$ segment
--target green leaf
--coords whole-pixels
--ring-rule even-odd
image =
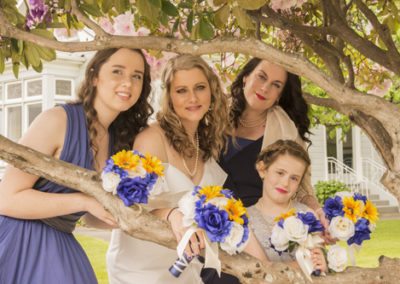
[[[149,3],[160,9],[161,9],[162,5],[162,1],[160,0],[148,0]]]
[[[19,62],[14,62],[13,65],[12,69],[15,77],[16,78],[18,79],[19,72],[19,68],[20,64]]]
[[[36,46],[36,48],[39,54],[42,59],[47,61],[51,61],[56,59],[56,54],[55,50],[51,49],[46,47]]]
[[[240,27],[245,30],[250,30],[255,29],[255,26],[251,19],[243,9],[239,7],[234,7],[232,11],[234,16],[235,16],[237,22]]]
[[[43,66],[41,61],[40,64],[37,66],[32,66],[32,67],[36,72],[41,73],[43,69]]]
[[[230,13],[230,9],[228,5],[225,5],[223,6],[215,12],[214,21],[215,25],[219,28],[221,29],[227,24]]]
[[[226,4],[227,2],[227,0],[212,0],[214,6],[219,6],[223,4]]]
[[[193,17],[194,19],[193,11],[191,11],[187,19],[186,26],[187,29],[190,34],[192,32],[193,24]]]
[[[160,19],[161,24],[167,27],[169,26],[169,19],[167,15],[168,14],[162,13],[161,12]]]
[[[177,8],[170,2],[166,0],[163,0],[162,3],[162,11],[166,14],[173,17],[177,17],[179,14],[179,12]]]
[[[115,7],[119,15],[125,12],[130,9],[130,4],[129,0],[116,0],[114,4],[115,4]]]
[[[172,33],[175,33],[178,29],[179,24],[180,22],[179,18],[177,19],[176,20],[174,24],[172,29]]]
[[[199,36],[199,30],[200,22],[197,22],[193,27],[191,31],[191,36],[189,37],[193,40],[197,39]]]
[[[1,48],[0,51],[0,73],[3,73],[5,69],[5,56]]]
[[[109,11],[113,6],[113,1],[111,0],[103,0],[101,4],[101,8],[103,12],[104,13],[108,13]]]
[[[54,39],[54,36],[52,32],[48,30],[42,29],[34,29],[30,31],[31,33],[50,39]]]
[[[140,14],[155,24],[158,23],[158,17],[160,10],[161,9],[152,4],[153,3],[147,0],[137,0],[136,3],[136,5],[138,9]]]
[[[178,5],[179,8],[186,9],[192,9],[193,7],[193,1],[182,1],[184,2],[180,2]]]
[[[208,40],[213,38],[214,36],[214,30],[210,23],[209,22],[205,17],[201,17],[203,18],[200,18],[199,27],[199,34],[202,39]]]
[[[96,4],[91,5],[85,4],[81,4],[80,7],[81,9],[90,15],[91,15],[95,17],[99,17],[103,16],[103,15],[98,5]]]
[[[266,4],[267,2],[267,0],[236,0],[240,7],[247,10],[256,10],[260,8]]]
[[[39,66],[40,62],[41,62],[39,53],[37,50],[35,45],[28,42],[26,42],[24,51],[27,61],[34,67],[35,67]]]

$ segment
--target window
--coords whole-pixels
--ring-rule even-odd
[[[71,96],[72,94],[72,81],[70,80],[65,80],[57,79],[56,82],[56,88],[55,86],[56,91],[56,95],[65,96]]]
[[[28,128],[33,121],[36,117],[37,116],[42,112],[42,104],[40,103],[36,104],[31,104],[27,105],[27,109],[28,115],[27,114],[28,120]]]
[[[22,133],[22,126],[21,122],[22,122],[21,116],[22,114],[22,110],[21,106],[14,106],[10,107],[7,107],[7,137],[12,140],[16,141],[21,137]]]
[[[29,81],[26,83],[27,97],[37,96],[41,96],[43,94],[42,89],[42,80],[35,80],[33,81]]]
[[[6,90],[7,90],[7,94],[6,98],[9,99],[17,99],[22,97],[22,84],[20,83],[10,83],[9,85],[8,83]]]

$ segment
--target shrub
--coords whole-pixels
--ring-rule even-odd
[[[314,187],[316,191],[316,195],[320,204],[324,204],[327,198],[334,196],[337,192],[346,191],[350,191],[350,188],[346,186],[347,185],[339,181],[333,180],[329,180],[331,181],[318,181],[315,185]]]

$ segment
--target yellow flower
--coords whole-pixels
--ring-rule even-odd
[[[360,200],[354,200],[354,198],[352,197],[344,197],[343,200],[343,206],[344,204],[343,211],[345,212],[344,216],[349,219],[353,221],[355,223],[357,220],[357,218],[362,217],[363,207],[363,202]]]
[[[240,200],[236,200],[232,198],[233,199],[229,199],[225,207],[225,208],[228,213],[230,221],[231,220],[241,225],[244,223],[244,220],[240,217],[244,214],[246,214],[246,209],[243,205],[242,201]]]
[[[368,220],[372,223],[376,223],[376,222],[379,218],[379,214],[376,207],[375,206],[371,201],[367,200],[365,205],[364,210],[362,217],[366,218]]]
[[[287,212],[280,215],[276,217],[275,217],[274,221],[277,222],[281,220],[282,219],[284,220],[289,217],[297,215],[296,214],[296,210],[293,208],[291,209]]]
[[[162,164],[161,160],[158,159],[158,158],[147,153],[144,158],[141,158],[142,164],[144,169],[149,173],[154,173],[159,176],[163,176],[164,172],[164,167]]]
[[[139,156],[135,154],[131,151],[122,150],[111,157],[114,162],[114,164],[125,170],[134,170],[138,164],[139,162]]]
[[[198,194],[207,196],[206,197],[206,201],[216,197],[223,197],[225,196],[221,193],[222,187],[220,186],[204,186],[206,187],[202,187],[198,192]]]

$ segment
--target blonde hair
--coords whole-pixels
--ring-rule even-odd
[[[305,149],[301,145],[296,142],[292,140],[277,140],[277,141],[266,147],[261,151],[257,158],[256,164],[260,162],[264,162],[265,169],[267,169],[277,160],[279,156],[287,154],[296,158],[304,162],[306,166],[302,177],[303,179],[304,174],[307,170],[311,163],[310,157]]]
[[[203,153],[202,159],[205,161],[212,157],[217,159],[221,151],[225,145],[227,131],[231,130],[228,117],[228,111],[227,96],[223,93],[219,79],[206,62],[200,56],[186,55],[178,55],[168,61],[163,71],[161,79],[164,86],[163,97],[163,101],[160,112],[157,115],[157,119],[168,140],[175,150],[187,157],[192,157],[193,153],[193,145],[173,107],[170,94],[171,84],[176,72],[182,70],[189,70],[195,68],[200,69],[206,77],[210,86],[211,94],[211,104],[209,110],[200,121],[198,127],[199,146]]]

